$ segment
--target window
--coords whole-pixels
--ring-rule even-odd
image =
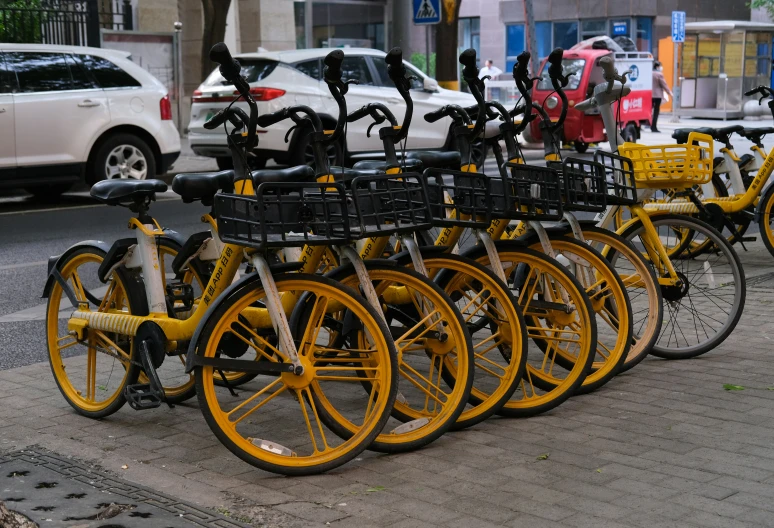
[[[563,59],[562,63],[564,76],[570,76],[568,84],[565,88],[565,90],[574,90],[579,87],[586,61],[582,59]],[[548,68],[545,66],[541,72],[540,79],[537,86],[538,90],[554,90],[548,72]]]
[[[79,61],[76,62],[75,58],[70,55],[66,55],[65,57],[71,75],[72,85],[72,89],[93,89],[98,87],[92,80],[82,66]]]
[[[321,76],[320,59],[314,59],[308,61],[300,62],[295,64],[294,67],[302,73],[316,80],[320,80]]]
[[[277,67],[278,62],[264,59],[258,59],[238,58],[241,66],[241,75],[246,79],[248,83],[253,83],[261,80],[267,77]],[[224,80],[217,68],[202,82],[203,86],[232,86],[232,83]]]
[[[52,53],[18,52],[10,52],[5,54],[8,68],[16,73],[21,92],[43,92],[67,90],[71,89],[71,77],[63,54]]]
[[[537,22],[535,25],[535,30],[537,41],[537,47],[538,57],[541,59],[548,57],[553,48],[552,47],[552,22]]]
[[[652,19],[648,18],[636,18],[636,43],[638,51],[652,52]]]
[[[394,88],[394,84],[389,77],[386,62],[380,57],[372,57],[372,62],[377,72],[380,79],[379,85],[385,87]],[[404,63],[407,77],[416,77],[411,80],[411,90],[424,90],[423,76],[414,68]]]
[[[0,94],[13,92],[16,84],[13,72],[10,71],[6,68],[4,56],[1,52],[0,55]]]
[[[607,35],[607,20],[588,20],[586,21],[582,21],[581,25],[582,29],[581,36],[581,40],[583,40],[597,36]]]
[[[478,17],[459,18],[459,41],[458,39],[460,49],[467,49],[471,48],[476,50],[477,54],[477,58],[481,59],[480,36],[480,18]]]
[[[347,80],[357,80],[360,85],[374,85],[374,83],[365,58],[361,56],[346,56],[342,62],[342,79]]]
[[[95,78],[102,89],[115,88],[138,87],[142,85],[135,79],[114,63],[104,58],[90,55],[82,55],[78,57]]]
[[[525,28],[523,24],[506,25],[506,71],[511,71],[518,55],[525,50]]]
[[[578,22],[556,22],[554,25],[554,46],[563,48],[564,49],[568,49],[578,43]]]

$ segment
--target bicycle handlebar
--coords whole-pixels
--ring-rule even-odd
[[[517,61],[513,66],[512,74],[518,89],[525,101],[524,109],[520,111],[515,107],[513,111],[508,113],[514,117],[524,112],[524,117],[521,124],[516,128],[516,133],[522,132],[533,118],[531,111],[533,107],[531,92],[533,81],[529,76],[529,62],[532,56],[528,51],[524,51],[517,56]]]
[[[221,110],[214,115],[207,121],[203,125],[205,129],[213,130],[222,125],[227,119],[237,130],[249,124],[249,117],[240,107],[233,107]]]
[[[437,110],[428,113],[424,115],[424,119],[429,123],[433,123],[447,116],[451,117],[456,120],[457,119],[461,120],[466,125],[470,125],[471,120],[467,112],[463,108],[458,105],[450,104],[442,107]]]
[[[401,47],[393,47],[388,53],[385,59],[389,76],[406,104],[406,110],[404,116],[403,122],[398,133],[393,139],[396,144],[407,137],[413,114],[413,101],[410,92],[411,84],[411,80],[406,74],[406,70],[403,61]],[[389,119],[393,126],[398,126],[393,117],[385,116]]]
[[[397,127],[397,120],[392,112],[383,103],[369,103],[351,113],[347,117],[347,122],[354,122],[369,115],[375,120],[368,128],[366,133],[367,137],[370,137],[371,129],[375,126],[382,123],[387,119],[392,127]],[[398,135],[402,138],[401,134]]]
[[[244,147],[245,151],[250,151],[257,145],[257,137],[256,133],[258,112],[256,103],[251,94],[249,85],[241,74],[241,67],[238,61],[233,58],[225,43],[220,42],[214,45],[211,49],[209,55],[210,59],[220,65],[219,70],[224,79],[233,84],[239,93],[245,100],[249,106],[250,110],[250,114],[245,123],[247,130],[247,137],[244,143]],[[243,111],[240,115],[233,107],[223,113],[221,124],[227,119],[236,125],[232,119],[232,115],[244,122],[245,115]],[[217,115],[207,122],[212,122]]]
[[[608,85],[605,93],[611,93],[614,86],[614,82],[619,81],[623,86],[626,82],[626,76],[630,74],[630,70],[625,71],[622,75],[618,75],[617,71],[614,66],[613,59],[609,56],[605,56],[599,59],[598,64],[603,69],[603,76]]]
[[[566,118],[568,109],[568,100],[564,91],[564,87],[568,84],[570,75],[565,76],[563,73],[563,67],[562,63],[563,57],[563,52],[562,48],[556,47],[550,54],[548,58],[549,67],[548,72],[553,87],[559,96],[562,102],[562,107],[560,116],[556,123],[547,126],[548,130],[553,132],[559,129],[562,125]]]

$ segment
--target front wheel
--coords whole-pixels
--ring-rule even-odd
[[[213,366],[195,367],[196,386],[200,407],[209,426],[221,442],[239,458],[263,470],[286,475],[298,476],[324,472],[339,466],[354,458],[370,445],[383,428],[395,403],[398,369],[396,349],[382,316],[352,289],[325,277],[301,274],[276,275],[275,281],[284,306],[290,306],[293,338],[303,369],[302,373],[261,374],[239,388],[236,397],[227,389],[217,385]],[[266,294],[258,280],[253,280],[219,303],[205,321],[195,349],[206,358],[218,358],[222,338],[242,339],[265,363],[286,363],[290,361],[283,347],[275,346],[279,341],[265,307]],[[359,326],[361,339],[345,346],[334,338],[342,332],[341,314],[347,312]],[[239,360],[247,369],[255,366],[256,360]],[[339,436],[327,426],[331,423],[346,433]],[[231,364],[230,370],[239,370]]]
[[[676,247],[684,233],[691,232],[696,244],[712,244],[712,249],[698,255],[685,253],[672,256],[671,261],[680,282],[674,285],[661,285],[665,318],[659,337],[653,348],[652,355],[667,359],[686,359],[706,353],[722,343],[736,327],[744,307],[746,295],[745,277],[739,257],[726,238],[708,224],[689,216],[670,214],[661,214],[650,217],[655,232],[647,233],[641,221],[634,222],[620,234],[634,245],[654,267],[661,278],[669,278],[665,266],[655,250],[657,244],[662,244],[666,248]]]
[[[764,245],[771,255],[774,256],[774,227],[771,222],[774,222],[774,188],[770,187],[760,200],[758,206],[757,215],[759,228]]]

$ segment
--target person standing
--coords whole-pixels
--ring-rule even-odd
[[[479,70],[479,78],[483,78],[483,77],[488,75],[493,80],[497,80],[498,75],[502,74],[502,70],[493,65],[493,61],[490,59],[485,60],[485,67]]]
[[[654,61],[652,76],[652,100],[653,112],[651,124],[651,132],[659,132],[657,125],[660,109],[661,102],[665,91],[671,99],[674,95],[668,86],[662,73],[662,64],[658,61]]]

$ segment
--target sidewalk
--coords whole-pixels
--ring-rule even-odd
[[[102,422],[78,417],[61,398],[46,363],[0,372],[0,456],[31,446],[102,467],[122,479],[259,526],[410,527],[624,527],[735,527],[774,526],[774,368],[771,363],[774,311],[774,276],[771,257],[758,242],[747,245],[752,251],[740,254],[750,281],[745,312],[733,336],[717,350],[691,361],[673,362],[649,359],[593,394],[574,398],[549,414],[525,420],[491,419],[472,429],[447,435],[427,448],[410,454],[387,456],[367,452],[348,465],[324,475],[304,478],[285,478],[262,472],[240,461],[219,444],[203,420],[195,399],[174,409],[134,412],[127,407]],[[725,391],[723,384],[739,385],[745,390]],[[8,473],[0,468],[0,482]]]

